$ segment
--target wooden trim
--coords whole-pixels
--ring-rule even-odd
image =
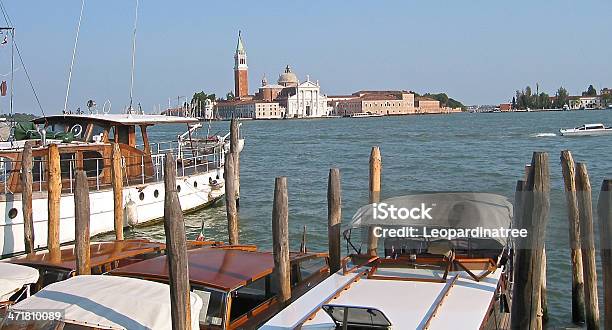
[[[441,306],[443,303],[445,299],[449,294],[450,293],[450,289],[454,286],[459,276],[457,273],[444,288],[441,292],[442,295],[438,297],[437,301],[436,299],[436,304],[433,311],[430,313],[423,327],[424,330],[428,329],[432,319],[435,317],[438,310]]]

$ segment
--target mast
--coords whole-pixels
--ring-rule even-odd
[[[129,97],[130,101],[128,109],[128,113],[132,113],[133,111],[132,104],[133,106],[133,92],[134,78],[135,62],[136,40],[136,35],[138,18],[138,14],[139,0],[136,0],[135,15],[134,25],[133,32],[132,55],[131,70],[130,93]]]
[[[85,0],[82,0],[82,3],[79,18],[74,45],[73,50],[71,62],[69,70],[69,74],[66,94],[63,112],[65,114],[67,110],[67,104],[70,90],[72,73],[75,60],[76,51],[77,47],[80,30],[81,23],[82,19]]]

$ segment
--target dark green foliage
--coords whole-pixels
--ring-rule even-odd
[[[441,107],[459,108],[464,108],[465,106],[460,102],[454,99],[447,96],[447,94],[443,93],[433,94],[427,93],[422,96],[427,97],[428,97],[439,101]],[[418,96],[417,92],[414,97]]]

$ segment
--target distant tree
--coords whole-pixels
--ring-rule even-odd
[[[594,87],[593,85],[589,85],[589,86],[586,92],[583,93],[584,96],[595,96],[597,95],[597,91]]]
[[[607,94],[602,95],[602,101],[605,107],[612,105],[612,94],[609,93]]]
[[[516,109],[517,104],[516,103],[516,97],[513,97],[512,100],[512,109]]]
[[[569,94],[565,88],[564,87],[560,87],[557,91],[555,97],[555,102],[554,107],[559,109],[564,107],[568,103],[569,99]]]
[[[447,94],[443,93],[434,94],[430,93],[426,93],[422,96],[431,98],[440,102],[440,106],[444,107],[457,108],[465,108],[465,106],[460,102],[452,98],[449,98]],[[417,95],[419,94],[415,93],[415,97],[419,96]]]
[[[552,101],[551,101],[549,96],[547,93],[541,92],[538,96],[538,108],[541,109],[548,109],[552,108]]]
[[[226,95],[226,100],[231,101],[229,100],[234,100],[235,98],[235,96],[233,92],[231,91],[229,91]]]
[[[193,106],[197,106],[199,104],[204,106],[206,98],[207,99],[211,99],[209,100],[214,101],[216,100],[216,96],[213,92],[213,94],[206,94],[206,93],[202,91],[200,92],[195,92],[192,98],[191,103]]]

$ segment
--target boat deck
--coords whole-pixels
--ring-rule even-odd
[[[333,320],[323,311],[319,309],[322,304],[322,296],[325,304],[371,307],[381,310],[389,319],[394,329],[478,329],[485,318],[499,282],[502,270],[498,269],[479,282],[474,281],[466,272],[450,272],[446,282],[403,281],[382,279],[357,278],[358,271],[343,275],[336,273],[311,290],[269,321],[262,329],[293,329],[303,322],[302,329],[334,329]],[[376,273],[380,276],[404,276],[430,278],[442,278],[438,271],[428,270],[379,268]],[[457,275],[457,281],[451,283],[455,275]],[[339,293],[335,298],[325,299],[333,296]],[[349,283],[348,289],[342,289]],[[314,317],[308,318],[314,313]]]

